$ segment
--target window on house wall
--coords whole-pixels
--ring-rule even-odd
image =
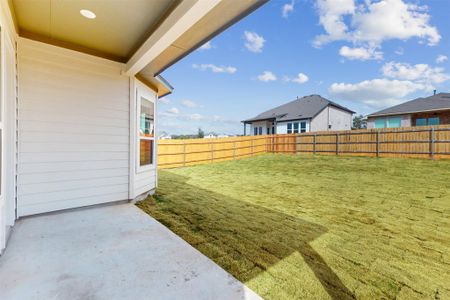
[[[254,127],[254,135],[258,135],[258,128],[256,127]]]
[[[388,127],[391,128],[397,128],[401,127],[401,118],[399,117],[389,117],[388,123]]]
[[[428,125],[438,125],[440,124],[440,120],[439,117],[430,117],[432,118],[428,118]]]
[[[153,164],[154,144],[154,133],[155,129],[154,114],[154,102],[151,101],[141,96],[140,100],[139,121],[140,121],[139,132],[139,156],[140,166],[144,166]]]
[[[262,131],[263,133],[262,128],[260,125],[259,130],[259,135],[262,135],[263,134]]]
[[[416,120],[416,126],[426,126],[427,124],[427,119],[425,118],[419,118],[417,119]]]
[[[379,118],[375,119],[375,128],[386,128],[386,119],[384,118]]]
[[[302,133],[306,132],[306,122],[300,122],[300,132]]]
[[[300,123],[297,122],[293,123],[293,133],[299,133],[299,124]]]
[[[293,124],[291,123],[287,123],[287,133],[290,134],[292,133]]]
[[[267,134],[268,136],[270,133],[270,128],[268,126],[266,130]]]

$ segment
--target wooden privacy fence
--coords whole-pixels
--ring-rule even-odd
[[[429,126],[405,128],[398,128],[324,132],[293,134],[252,136],[210,139],[158,140],[158,167],[163,168],[171,168],[218,161],[230,160],[265,153],[304,153],[334,155],[370,156],[383,157],[397,157],[436,158],[450,158],[450,126],[440,125],[442,126]]]
[[[263,153],[270,152],[268,140],[271,136],[245,136],[241,137],[222,138],[208,139],[197,139],[175,140],[158,140],[158,168],[171,168],[211,162],[215,162],[247,157]]]

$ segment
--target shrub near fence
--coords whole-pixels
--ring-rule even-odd
[[[158,167],[163,168],[169,168],[236,159],[264,153],[304,153],[334,155],[370,156],[385,157],[407,157],[439,159],[444,158],[450,158],[450,126],[446,125],[439,126],[428,126],[405,128],[399,128],[341,131],[332,131],[294,134],[250,136],[210,139],[168,140],[158,140]]]

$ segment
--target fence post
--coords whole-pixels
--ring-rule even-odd
[[[313,139],[313,153],[315,156],[316,152],[316,135],[314,132]]]
[[[434,151],[435,135],[435,131],[433,126],[430,130],[430,159],[434,160]]]
[[[213,152],[214,154],[213,147],[213,143],[211,140],[210,145],[211,157],[211,161],[212,163],[214,159],[214,155]]]
[[[377,130],[376,139],[376,156],[379,157],[379,154],[380,150],[379,152],[380,136],[380,130]]]
[[[187,141],[183,140],[183,166],[187,165],[186,164],[186,142]]]
[[[234,141],[233,144],[233,159],[236,159],[236,141]]]
[[[339,155],[339,135],[340,134],[336,133],[336,155]]]
[[[275,153],[275,137],[276,136],[272,135],[271,142],[271,147],[272,153]]]
[[[255,140],[251,139],[251,156],[253,156],[254,152],[254,147],[253,149],[254,145],[254,141]]]

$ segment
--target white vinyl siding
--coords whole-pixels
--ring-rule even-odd
[[[19,144],[18,167],[18,215],[20,216],[128,199],[129,191],[129,133],[130,129],[129,78],[120,74],[122,65],[76,52],[24,39],[19,39],[18,48],[19,94],[18,125]]]
[[[332,130],[330,131],[345,130],[351,130],[352,122],[352,113],[335,107],[330,105],[324,109],[314,117],[311,121],[311,131],[327,131]]]

